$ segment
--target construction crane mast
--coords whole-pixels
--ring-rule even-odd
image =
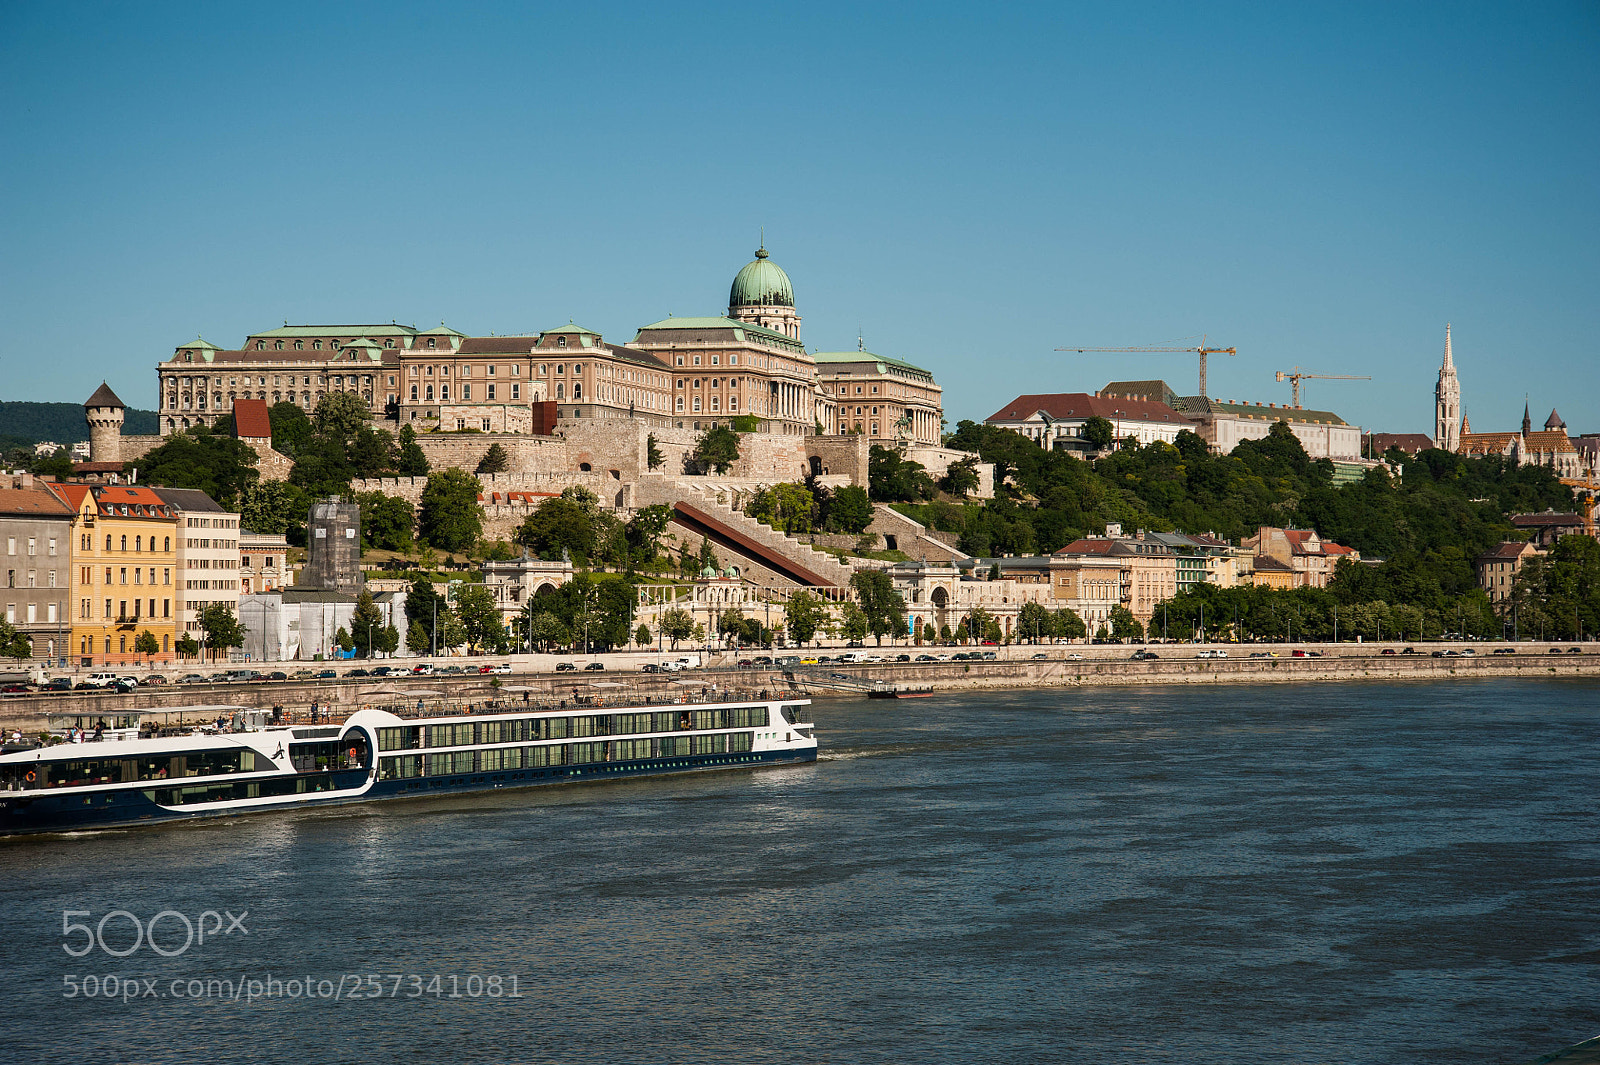
[[[1237,353],[1235,348],[1210,348],[1203,345],[1198,347],[1065,347],[1054,349],[1063,352],[1113,352],[1154,354],[1177,353],[1191,353],[1199,355],[1199,372],[1198,376],[1199,394],[1204,399],[1207,395],[1207,357],[1211,354],[1223,354],[1234,357]]]
[[[1276,381],[1290,380],[1292,385],[1292,406],[1296,409],[1301,408],[1300,397],[1300,383],[1302,379],[1353,380],[1372,380],[1369,375],[1328,375],[1302,371],[1297,365],[1293,372],[1276,371]]]

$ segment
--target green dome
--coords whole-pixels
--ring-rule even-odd
[[[736,276],[731,287],[729,302],[730,309],[743,306],[779,306],[794,307],[794,299],[790,281],[784,270],[771,261],[763,245],[756,253],[756,258],[741,269]]]

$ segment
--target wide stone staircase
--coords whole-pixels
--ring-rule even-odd
[[[673,500],[659,500],[665,503],[682,502],[745,539],[752,542],[821,579],[821,583],[843,587],[848,585],[853,569],[832,555],[819,551],[795,537],[775,530],[718,500],[715,486],[687,485],[677,481]],[[724,542],[718,545],[741,555],[750,555],[740,544]],[[767,565],[767,561],[756,555],[750,559],[758,564]],[[802,584],[818,583],[799,579]]]

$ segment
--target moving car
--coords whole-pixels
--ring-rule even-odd
[[[645,663],[640,667],[640,671],[646,673],[658,673],[662,671],[662,667],[655,663]]]
[[[1132,660],[1137,661],[1157,659],[1160,657],[1157,653],[1141,649],[1136,651],[1130,656]]]
[[[1079,661],[1084,659],[1084,656],[1078,652],[1069,652],[1066,657],[1069,660]]]
[[[41,687],[40,691],[64,691],[71,690],[73,685],[71,679],[67,677],[58,677],[52,679]]]
[[[557,672],[576,671],[577,667],[574,663],[567,661],[557,662],[555,669]]]
[[[1503,648],[1498,648],[1493,651],[1493,654],[1500,655],[1511,654],[1515,654],[1516,652],[1515,648],[1505,647]]]
[[[209,682],[204,675],[198,673],[189,673],[179,678],[177,684],[201,684]]]
[[[1049,656],[1043,652],[1038,652],[1031,656],[1032,660],[1047,660]]]
[[[163,675],[153,674],[144,678],[142,682],[144,686],[161,686],[169,684],[168,679]]]
[[[594,661],[596,662],[591,662],[584,666],[584,671],[604,671],[605,667],[604,662]]]
[[[430,663],[420,663],[412,667],[411,671],[412,675],[432,675],[434,672],[434,666]]]

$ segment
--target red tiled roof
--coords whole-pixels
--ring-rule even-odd
[[[233,405],[233,410],[236,436],[242,438],[271,438],[272,432],[267,401],[259,399],[235,399]]]
[[[1125,421],[1164,422],[1188,426],[1192,421],[1164,403],[1141,399],[1107,399],[1084,393],[1032,394],[1019,396],[985,421],[989,423],[1026,420],[1041,411],[1054,420],[1085,419],[1096,416],[1115,422],[1119,419]]]
[[[1081,554],[1095,554],[1104,555],[1109,553],[1115,541],[1108,538],[1081,538],[1053,552],[1060,555]]]
[[[76,512],[45,487],[31,488],[0,488],[0,513],[9,516],[44,517],[70,517]]]
[[[1522,542],[1502,542],[1492,549],[1479,556],[1477,561],[1489,561],[1498,559],[1507,560],[1514,560],[1520,557],[1528,549],[1529,544]]]

